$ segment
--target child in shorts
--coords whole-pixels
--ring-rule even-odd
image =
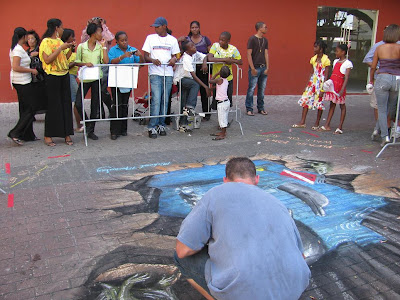
[[[217,102],[217,110],[219,126],[222,130],[220,132],[210,135],[216,137],[212,140],[222,140],[227,136],[226,130],[228,126],[228,116],[230,108],[230,102],[228,96],[228,89],[229,83],[227,79],[231,74],[230,70],[227,66],[223,66],[220,71],[211,78],[210,83],[216,85],[216,94],[215,98]]]

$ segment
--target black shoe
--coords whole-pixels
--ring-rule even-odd
[[[148,130],[149,139],[150,138],[154,139],[157,138],[157,132],[155,128],[152,128]]]
[[[93,140],[98,140],[99,139],[97,135],[96,135],[92,132],[90,133],[89,134],[88,132],[87,137]]]
[[[127,132],[123,132],[122,131],[121,136],[127,136]]]
[[[163,125],[159,125],[157,129],[159,135],[162,136],[166,136],[167,134],[164,126]]]
[[[113,134],[111,134],[111,140],[115,140],[119,137],[117,135]]]
[[[211,114],[207,114],[204,118],[203,116],[203,120],[205,121],[209,121],[211,117]]]

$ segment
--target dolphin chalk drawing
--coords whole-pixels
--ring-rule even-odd
[[[321,216],[325,216],[325,212],[323,208],[329,204],[328,198],[322,194],[306,186],[295,183],[285,183],[277,187],[281,190],[291,194],[297,197],[307,204],[315,214]]]

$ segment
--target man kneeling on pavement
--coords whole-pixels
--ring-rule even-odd
[[[309,284],[310,271],[303,257],[303,247],[298,230],[286,207],[277,199],[257,186],[259,180],[254,163],[249,158],[233,158],[226,164],[226,176],[223,184],[209,190],[193,209],[183,222],[178,235],[176,245],[175,261],[183,276],[187,278],[190,284],[195,288],[207,299],[225,299],[229,300],[242,299],[298,299]]]

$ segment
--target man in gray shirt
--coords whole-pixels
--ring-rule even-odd
[[[189,282],[207,299],[227,299],[231,300],[240,299],[298,299],[309,283],[310,271],[303,257],[303,247],[298,230],[286,207],[276,198],[256,186],[259,180],[254,163],[247,158],[233,158],[226,164],[226,176],[223,184],[209,190],[193,209],[183,222],[177,238],[175,260],[183,276],[187,277]]]

